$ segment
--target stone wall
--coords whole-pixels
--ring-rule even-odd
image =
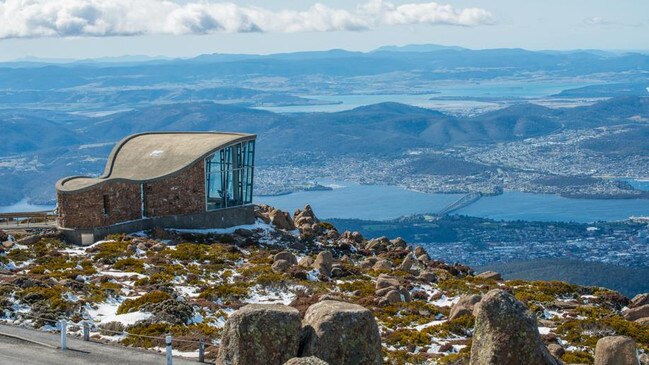
[[[59,230],[64,236],[68,242],[76,244],[87,245],[91,244],[111,234],[122,233],[129,233],[157,228],[186,229],[198,229],[225,228],[238,225],[253,224],[255,221],[254,205],[248,205],[246,206],[234,207],[196,214],[187,215],[158,217],[141,219],[113,225],[105,227],[100,227],[92,229],[73,229],[59,228]]]
[[[145,217],[160,217],[164,216],[194,214],[206,211],[205,193],[205,180],[204,161],[200,160],[180,174],[175,176],[144,184],[145,204]]]
[[[65,193],[58,192],[57,196],[59,212],[59,225],[68,228],[89,228],[105,226],[141,218],[141,191],[140,184],[123,182],[109,182],[88,190],[71,193]],[[104,211],[104,198],[108,206],[107,215]]]
[[[64,193],[58,192],[59,226],[67,228],[86,229],[107,226],[122,222],[137,220],[142,218],[142,184],[126,182],[108,182],[86,190],[76,192]],[[178,175],[144,184],[145,206],[145,216],[150,218],[204,213],[206,209],[205,202],[205,179],[204,164],[202,159]],[[105,202],[108,209],[106,215],[104,210]]]

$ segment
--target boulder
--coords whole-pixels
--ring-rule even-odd
[[[649,304],[645,304],[645,305],[628,309],[625,311],[623,313],[624,318],[629,321],[633,321],[638,319],[643,318],[649,317]]]
[[[390,240],[386,237],[385,236],[381,236],[381,237],[371,239],[365,246],[365,249],[375,251],[387,251],[387,247],[391,244]]]
[[[475,307],[476,320],[470,359],[470,365],[558,365],[562,363],[553,357],[545,346],[539,334],[535,316],[529,313],[524,305],[518,301],[510,294],[502,290],[495,289],[488,292]]]
[[[276,261],[272,264],[272,270],[277,273],[284,273],[288,271],[291,267],[292,266],[290,262],[286,261],[286,260],[281,259]]]
[[[391,245],[391,246],[397,248],[405,249],[407,247],[407,243],[406,242],[403,238],[399,237],[396,238],[390,241]]]
[[[283,364],[285,365],[329,365],[328,363],[316,357],[312,356],[311,357],[307,357],[293,358]]]
[[[274,208],[264,204],[260,204],[255,207],[254,214],[255,212],[255,217],[261,219],[264,223],[269,224],[270,224],[269,211]]]
[[[376,289],[381,289],[390,287],[394,287],[396,288],[400,286],[399,280],[395,278],[385,274],[380,274],[377,279],[375,286],[376,286]]]
[[[312,267],[318,270],[321,274],[326,276],[330,276],[333,264],[333,254],[329,251],[321,251],[317,256]]]
[[[384,259],[380,259],[382,260],[378,260],[373,266],[373,269],[376,270],[388,270],[392,269],[392,263],[389,261]]]
[[[465,315],[473,315],[474,306],[483,298],[479,295],[474,294],[472,295],[465,295],[460,298],[459,301],[452,306],[448,319],[451,320],[458,318]]]
[[[639,294],[630,300],[629,307],[629,308],[633,308],[638,307],[649,304],[649,293],[642,293],[644,294]]]
[[[259,359],[263,359],[263,364],[274,365],[281,365],[290,359],[296,357],[299,349],[301,329],[301,318],[298,310],[288,306],[277,304],[251,304],[243,307],[231,314],[226,322],[224,329],[216,363],[220,365],[259,365]]]
[[[303,345],[303,352],[300,356],[315,356],[330,364],[343,365],[367,365],[382,364],[381,341],[378,326],[374,317],[369,310],[359,305],[336,301],[325,300],[315,304],[308,308],[304,317],[305,335]]]
[[[554,343],[550,343],[547,347],[551,355],[558,359],[562,359],[560,358],[565,354],[565,350],[560,344]]]
[[[300,229],[303,233],[308,230],[309,231],[314,231],[314,225],[320,221],[316,217],[310,205],[306,205],[303,210],[296,210],[293,217],[294,226]]]
[[[499,273],[492,271],[487,271],[476,275],[476,277],[485,279],[492,280],[501,281],[502,279],[501,273],[500,275]]]
[[[404,301],[402,298],[401,294],[398,290],[392,289],[390,289],[383,297],[384,302],[378,303],[382,305],[391,304],[392,304]]]
[[[299,263],[298,262],[295,256],[295,255],[288,251],[284,251],[277,253],[274,257],[274,261],[283,260],[288,261],[291,265],[295,265]]]
[[[422,271],[418,277],[419,280],[429,283],[433,283],[437,281],[437,277],[436,277],[435,273],[425,270],[423,271]]]
[[[309,256],[304,256],[299,260],[298,265],[305,268],[310,268],[313,266],[314,262],[313,258],[312,258]]]
[[[594,365],[639,365],[636,350],[636,346],[635,342],[632,338],[624,336],[610,336],[599,339],[596,345]]]
[[[344,231],[340,237],[341,242],[342,241],[353,245],[362,243],[364,241],[364,237],[358,232],[354,231],[356,232]]]
[[[635,320],[634,322],[645,326],[649,326],[649,317],[644,317],[646,318],[640,318]]]
[[[293,221],[288,213],[277,209],[272,208],[268,214],[270,221],[273,225],[279,229],[288,230],[293,230],[296,228]]]
[[[420,257],[424,255],[427,257],[428,257],[428,254],[425,249],[421,246],[416,246],[414,250],[414,253],[416,257]]]
[[[413,265],[415,265],[416,261],[415,257],[410,253],[405,257],[403,261],[399,267],[400,270],[404,271],[408,271],[412,269]]]

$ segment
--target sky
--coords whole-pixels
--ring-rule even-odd
[[[253,0],[243,1],[181,0],[0,0],[0,60],[14,60],[28,57],[74,59],[139,55],[177,57],[189,57],[212,53],[250,53],[261,54],[341,48],[349,50],[368,51],[384,45],[428,44],[454,45],[477,49],[490,48],[513,48],[566,50],[570,49],[649,50],[649,0],[440,0],[436,2],[409,0],[344,0],[325,1]]]

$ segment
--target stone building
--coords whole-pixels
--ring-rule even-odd
[[[201,229],[226,227],[255,222],[252,202],[254,163],[255,135],[238,133],[200,132],[157,132],[132,135],[117,143],[109,156],[103,175],[95,178],[78,176],[61,179],[56,183],[58,206],[57,225],[69,241],[83,244],[89,244],[111,233],[127,233],[156,228]]]

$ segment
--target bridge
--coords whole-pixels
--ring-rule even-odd
[[[465,195],[456,201],[447,206],[440,210],[436,215],[441,216],[447,215],[453,212],[463,208],[476,202],[482,197],[482,193],[478,192],[473,192],[475,193],[470,193]]]

